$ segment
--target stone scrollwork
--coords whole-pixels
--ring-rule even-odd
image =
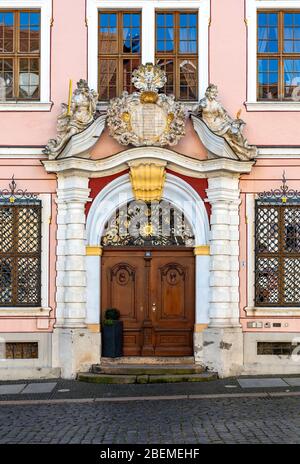
[[[212,132],[224,138],[237,156],[239,160],[249,160],[254,159],[257,155],[257,147],[249,144],[242,132],[245,125],[244,121],[238,117],[234,119],[230,116],[221,104],[217,101],[218,91],[217,86],[211,83],[207,88],[204,98],[200,100],[199,105],[197,105],[196,113],[198,114]]]
[[[62,109],[61,113],[58,117],[57,124],[57,134],[56,138],[50,139],[44,150],[45,153],[53,157],[60,153],[72,136],[84,130],[94,121],[95,117],[98,95],[95,91],[90,89],[86,81],[82,79],[80,79],[74,92],[69,106],[64,103],[61,105]]]
[[[129,94],[125,90],[120,97],[112,99],[107,111],[107,125],[109,129],[110,135],[123,145],[146,146],[175,146],[185,134],[185,126],[186,114],[183,105],[175,101],[175,97],[158,93],[158,90],[164,86],[166,82],[166,75],[158,66],[148,63],[141,66],[133,72],[132,82],[139,91]]]

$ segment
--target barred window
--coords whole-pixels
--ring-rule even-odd
[[[25,10],[0,10],[0,101],[31,100],[39,100],[40,96],[40,10],[29,11]]]
[[[300,274],[300,204],[277,204],[270,202],[257,200],[256,204],[255,249],[256,260],[255,273],[255,302],[256,306],[300,306],[300,288],[299,284]]]
[[[41,202],[36,200],[22,204],[16,200],[14,203],[1,204],[0,209],[0,306],[41,306]]]
[[[300,10],[278,10],[272,11],[268,10],[264,11],[258,11],[257,50],[257,58],[258,80],[257,86],[258,100],[273,100],[282,101],[295,100],[294,95],[299,93],[300,77]]]

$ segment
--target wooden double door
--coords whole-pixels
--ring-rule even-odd
[[[195,260],[192,249],[175,247],[171,249],[163,248],[104,248],[104,253],[102,258],[101,283],[101,313],[103,319],[105,308],[114,307],[119,309],[124,327],[124,356],[187,356],[193,354],[193,336],[195,313]]]

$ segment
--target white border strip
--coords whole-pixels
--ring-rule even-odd
[[[260,9],[300,9],[300,0],[246,0],[246,13],[248,45],[248,52],[247,97],[247,102],[245,103],[248,111],[300,111],[300,102],[299,102],[296,110],[295,106],[298,104],[291,104],[291,102],[272,102],[271,104],[268,102],[257,102],[257,20],[257,10]],[[278,105],[277,109],[275,105]]]
[[[0,9],[25,9],[23,8],[37,9],[41,9],[41,51],[40,74],[40,101],[35,104],[32,102],[24,103],[18,108],[19,102],[18,104],[11,102],[0,102],[0,111],[49,111],[51,107],[50,100],[50,56],[51,30],[50,26],[52,15],[52,0],[1,0]]]
[[[89,86],[94,89],[98,89],[98,10],[102,8],[105,9],[138,9],[142,11],[142,63],[154,62],[155,50],[155,9],[184,9],[191,8],[199,10],[199,34],[198,38],[199,44],[199,89],[199,99],[203,96],[208,84],[208,49],[209,33],[208,33],[210,14],[210,0],[181,0],[177,4],[172,0],[143,0],[143,3],[139,0],[110,0],[87,0],[88,45],[88,78]]]

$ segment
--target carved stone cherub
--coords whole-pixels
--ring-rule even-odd
[[[238,118],[234,119],[230,116],[224,108],[216,99],[218,95],[217,85],[211,84],[207,87],[204,98],[199,101],[198,112],[203,120],[212,132],[225,138],[228,143],[240,160],[249,160],[254,159],[257,155],[257,149],[254,145],[249,145],[247,140],[242,133],[245,123],[244,121]]]
[[[55,139],[50,139],[44,151],[46,154],[53,155],[58,154],[70,139],[74,135],[84,130],[93,122],[96,111],[96,107],[98,98],[98,94],[94,90],[90,90],[86,81],[81,78],[77,84],[77,88],[74,92],[72,98],[70,108],[64,103],[61,105],[62,111],[57,120],[57,135]]]

